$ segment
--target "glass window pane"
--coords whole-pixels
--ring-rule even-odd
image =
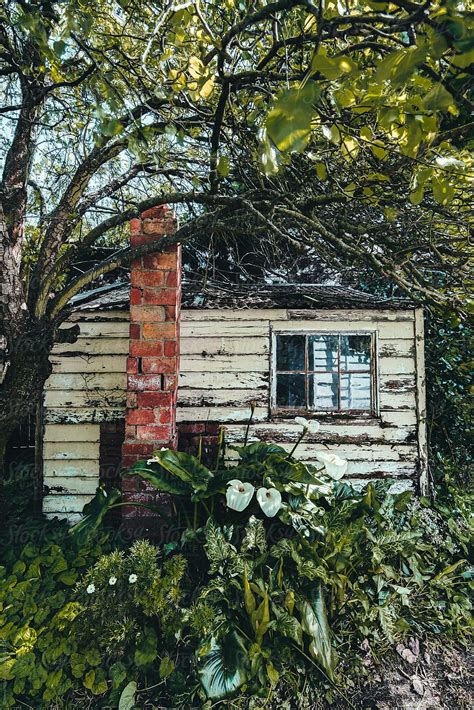
[[[370,371],[371,335],[349,335],[347,336],[341,336],[341,371],[348,371],[359,370]]]
[[[285,374],[277,374],[276,400],[277,406],[292,408],[306,408],[305,378],[304,374],[291,375]]]
[[[277,370],[286,370],[293,371],[298,370],[305,371],[305,335],[277,335]]]
[[[370,399],[371,385],[370,373],[349,373],[347,374],[341,374],[341,409],[349,409],[370,410],[371,403]]]
[[[309,407],[318,410],[333,410],[338,408],[338,377],[337,373],[316,373],[308,376]]]
[[[308,337],[308,368],[310,371],[314,370],[333,371],[337,371],[338,363],[338,335],[312,335]]]

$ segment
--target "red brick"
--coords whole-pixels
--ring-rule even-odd
[[[161,205],[155,206],[143,211],[141,214],[141,219],[152,219],[161,220],[168,217],[172,213],[170,209],[165,203]]]
[[[176,289],[156,289],[146,288],[143,292],[143,303],[157,305],[170,305],[175,306],[179,295]]]
[[[159,357],[142,357],[142,373],[173,374],[176,372],[176,367],[177,363],[175,358]]]
[[[171,339],[177,337],[177,324],[173,322],[161,323],[144,323],[143,328],[143,338],[148,339],[167,338]]]
[[[179,423],[179,432],[185,434],[195,434],[204,433],[206,429],[206,425],[203,421],[202,423]]]
[[[158,422],[162,424],[168,424],[174,422],[174,412],[169,408],[164,408],[160,410],[156,410],[156,414],[158,415]]]
[[[158,306],[132,306],[130,308],[130,317],[132,321],[137,322],[149,322],[147,323],[161,322],[165,320],[165,312],[164,307]]]
[[[142,258],[144,267],[147,268],[159,270],[162,272],[171,271],[176,271],[178,268],[178,256],[176,251],[168,252],[170,251],[163,251],[156,254],[147,255]]]
[[[128,389],[138,391],[147,391],[162,390],[161,385],[162,381],[160,375],[147,374],[128,375]]]
[[[164,349],[163,351],[165,356],[169,357],[173,357],[177,355],[177,348],[178,342],[175,340],[165,340],[164,343]]]
[[[127,417],[126,420],[128,425],[141,425],[155,423],[155,415],[153,409],[137,409],[133,410],[129,410],[127,413]]]
[[[173,392],[164,392],[160,391],[158,392],[142,392],[138,394],[138,407],[171,407],[173,404]]]
[[[132,374],[136,374],[138,371],[138,359],[135,357],[128,357],[127,360],[127,373]]]
[[[141,339],[141,328],[140,324],[134,323],[130,323],[129,334],[130,339],[132,340],[136,340]]]
[[[130,220],[130,231],[131,235],[136,235],[141,233],[142,231],[142,220],[139,218],[134,218]]]
[[[143,269],[139,266],[138,268],[132,267],[131,274],[131,283],[132,287],[137,287],[141,288],[148,287],[158,287],[163,286],[164,280],[164,273],[155,269],[147,270]]]
[[[176,305],[165,305],[165,321],[170,322],[176,321],[177,319],[177,309]]]
[[[133,455],[141,457],[151,455],[156,447],[153,443],[133,440],[134,441],[125,441],[123,445],[123,451],[125,455],[129,456],[133,456]]]
[[[176,288],[178,285],[180,281],[180,272],[178,271],[167,271],[165,275],[165,284],[167,288]]]
[[[143,223],[143,233],[147,235],[155,235],[159,236],[167,234],[171,234],[176,231],[176,221],[172,216],[171,218],[158,220],[154,219],[145,219]]]
[[[134,476],[124,476],[121,483],[121,487],[123,492],[139,492],[139,481],[138,477]],[[131,465],[133,465],[133,461]]]
[[[139,440],[159,442],[167,443],[169,441],[171,432],[169,426],[165,425],[161,426],[155,425],[145,425],[141,426],[136,426],[136,438]]]
[[[165,375],[164,378],[163,386],[163,390],[167,391],[172,390],[177,390],[178,386],[178,376],[177,374],[175,375]]]
[[[134,392],[129,390],[127,393],[126,405],[128,409],[132,409],[136,408],[137,404],[137,394]],[[128,377],[127,380],[129,379]]]
[[[126,423],[125,426],[125,435],[126,439],[129,439],[134,440],[136,437],[136,426],[132,425],[130,425]]]
[[[159,356],[163,354],[163,340],[154,340],[152,341],[139,341],[130,343],[130,354],[134,356]]]
[[[138,288],[131,288],[130,293],[130,304],[134,305],[138,305],[141,304],[142,300],[142,291]]]

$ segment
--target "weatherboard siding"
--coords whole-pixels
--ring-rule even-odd
[[[177,418],[179,423],[219,422],[227,427],[226,438],[229,444],[242,442],[251,402],[255,403],[254,422],[250,431],[250,440],[276,441],[290,451],[301,431],[292,418],[271,415],[271,334],[273,330],[365,332],[375,332],[377,347],[378,417],[320,416],[321,427],[317,435],[305,438],[297,453],[304,460],[314,463],[316,452],[322,449],[333,451],[349,460],[348,476],[359,484],[369,478],[389,477],[397,479],[397,487],[411,487],[417,476],[420,457],[424,452],[424,418],[419,428],[417,420],[425,415],[424,388],[422,313],[414,310],[310,310],[280,309],[245,310],[183,310],[181,316],[181,359]],[[46,385],[44,418],[45,422],[44,481],[49,490],[44,507],[48,514],[75,517],[94,492],[99,476],[100,422],[123,419],[125,408],[129,321],[127,311],[91,312],[76,313],[70,320],[79,323],[81,331],[77,343],[56,345],[51,358],[53,371]],[[235,455],[228,449],[229,460]]]

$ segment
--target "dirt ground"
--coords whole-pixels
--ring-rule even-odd
[[[452,644],[448,645],[432,641],[425,644],[413,640],[412,643],[397,647],[397,652],[389,659],[384,659],[383,666],[374,665],[374,682],[361,687],[351,698],[352,707],[362,710],[469,710],[474,709],[474,654],[463,647]],[[337,706],[342,709],[351,707],[346,703]]]

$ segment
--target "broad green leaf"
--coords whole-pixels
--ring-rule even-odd
[[[223,177],[227,177],[229,173],[229,158],[226,156],[220,156],[217,165],[216,169],[218,174]]]
[[[256,609],[256,604],[255,597],[251,590],[248,579],[247,575],[247,571],[245,569],[244,576],[244,598],[245,608],[250,617]]]
[[[448,204],[453,199],[454,195],[454,188],[446,181],[438,179],[433,179],[432,183],[433,195],[436,201],[441,204],[444,205]]]
[[[310,653],[321,666],[331,680],[334,680],[334,670],[337,662],[337,658],[331,642],[331,634],[327,618],[326,607],[321,586],[319,585],[316,590],[313,597],[310,601],[304,599],[298,600],[298,608],[300,612],[303,631],[310,636],[311,640],[310,645]]]
[[[132,710],[135,704],[135,699],[137,688],[137,683],[134,681],[132,681],[127,684],[122,692],[120,697],[118,706],[118,710]]]
[[[311,125],[314,113],[314,107],[319,98],[320,90],[316,83],[310,80],[302,88],[291,88],[281,93],[266,118],[266,128],[268,137],[281,152],[302,151],[310,137]]]
[[[134,661],[137,666],[144,666],[153,662],[157,656],[157,638],[156,634],[152,628],[148,627],[146,635],[141,640],[134,653]]]
[[[424,194],[424,190],[422,186],[418,186],[414,191],[410,193],[409,198],[410,202],[414,205],[419,205],[421,202],[423,198]]]
[[[327,179],[327,169],[325,164],[321,162],[317,162],[315,166],[316,172],[318,176],[319,179],[323,181]]]
[[[109,509],[120,499],[121,493],[116,489],[112,489],[107,492],[104,488],[99,487],[93,499],[84,506],[81,520],[69,529],[69,533],[72,537],[78,546],[82,546],[98,528]]]
[[[226,697],[236,691],[247,679],[248,656],[242,639],[236,632],[232,632],[220,640],[212,639],[210,643],[210,648],[201,659],[198,666],[198,672],[202,686],[208,698],[217,700]]]
[[[154,460],[151,464],[147,463],[142,469],[139,463],[131,468],[131,473],[137,473],[157,487],[160,485],[167,485],[176,489],[181,489],[182,493],[189,492],[189,486],[194,490],[205,490],[209,481],[213,478],[212,472],[200,462],[196,457],[186,453],[168,449],[154,452]],[[159,470],[159,466],[166,470],[174,479],[169,479],[165,482],[164,477]],[[184,489],[180,486],[180,482],[187,484]],[[172,493],[175,491],[167,491]],[[161,490],[168,490],[164,488]]]
[[[175,664],[173,660],[168,656],[164,656],[160,663],[159,669],[159,673],[160,679],[166,679],[173,672],[175,668]]]
[[[424,109],[438,111],[446,111],[452,107],[456,108],[456,105],[453,96],[444,87],[441,83],[437,83],[428,93],[423,100]]]
[[[312,61],[311,68],[313,72],[319,72],[328,79],[333,80],[338,79],[341,75],[350,73],[358,67],[349,56],[329,57],[322,50],[319,54],[315,55]]]
[[[350,136],[345,136],[342,142],[341,147],[341,152],[345,160],[348,161],[354,160],[357,156],[359,152],[360,147],[358,141],[354,138]]]

